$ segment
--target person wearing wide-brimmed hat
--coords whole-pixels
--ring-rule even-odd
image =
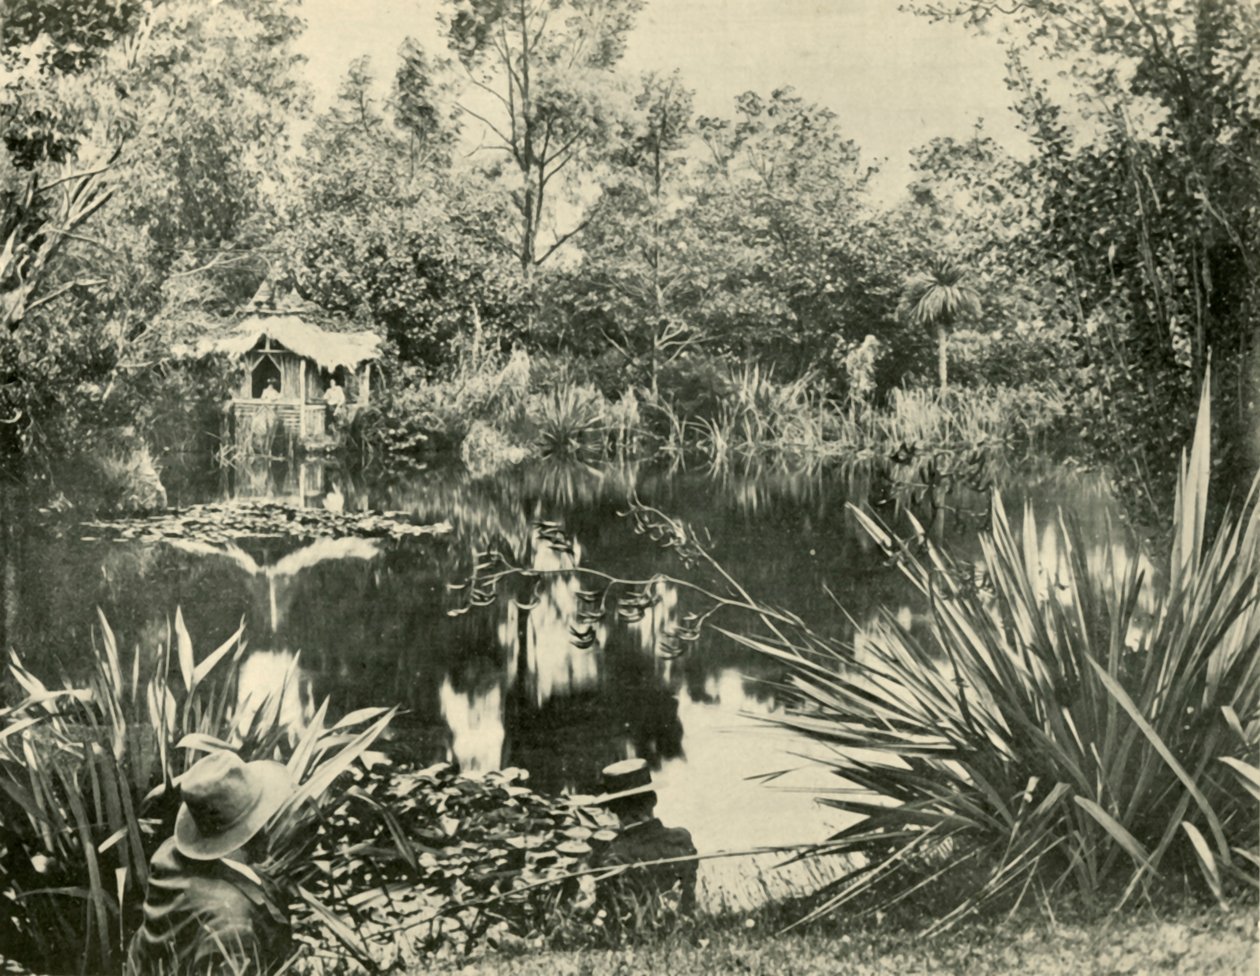
[[[655,815],[656,798],[647,761],[640,759],[629,759],[606,766],[602,772],[603,794],[595,797],[592,804],[606,807],[618,817],[621,825],[620,834],[594,858],[595,866],[608,867],[663,861],[669,862],[625,871],[607,888],[613,892],[613,900],[632,898],[637,902],[635,917],[642,917],[644,908],[659,917],[661,908],[667,906],[677,913],[688,915],[694,911],[696,876],[696,849],[687,829],[665,827]]]
[[[127,976],[171,976],[187,974],[266,973],[285,959],[291,930],[282,909],[253,879],[258,877],[248,866],[263,851],[263,828],[293,791],[291,780],[283,764],[270,761],[244,762],[234,753],[218,752],[197,761],[178,781],[182,797],[173,835],[162,844],[152,859],[144,907],[144,922],[132,939],[127,964]]]

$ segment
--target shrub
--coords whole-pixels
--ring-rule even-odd
[[[358,439],[388,452],[406,454],[424,450],[457,451],[475,421],[483,421],[504,427],[517,421],[530,389],[531,365],[528,355],[517,348],[505,362],[489,356],[461,366],[449,379],[430,380],[414,369],[403,370],[394,390],[380,398],[379,412],[371,418],[373,426],[362,430]]]
[[[110,511],[131,511],[160,509],[166,507],[167,495],[161,481],[158,466],[147,443],[133,440],[130,444],[116,444],[93,459],[90,465],[97,473],[92,490],[103,509]]]
[[[529,419],[537,432],[537,440],[543,456],[568,457],[584,457],[601,454],[604,431],[604,414],[608,405],[598,390],[589,386],[566,384],[531,398],[528,408]]]

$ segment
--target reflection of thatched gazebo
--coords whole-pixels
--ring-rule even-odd
[[[246,309],[246,316],[230,332],[207,340],[197,349],[200,354],[223,353],[242,360],[241,381],[231,404],[238,429],[253,429],[257,421],[274,418],[293,434],[305,439],[325,436],[325,393],[334,378],[344,390],[347,417],[369,401],[372,361],[378,357],[380,339],[375,333],[330,331],[314,323],[319,314],[318,308],[292,291],[284,291],[273,283],[263,285]]]

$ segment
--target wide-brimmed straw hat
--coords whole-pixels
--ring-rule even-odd
[[[290,795],[293,787],[286,767],[278,762],[263,760],[246,763],[232,752],[215,752],[196,762],[179,780],[183,802],[178,812],[175,825],[175,846],[182,855],[195,860],[211,860],[223,857],[238,849],[255,836]]]
[[[592,805],[605,805],[614,801],[633,796],[654,793],[649,766],[645,760],[638,758],[616,762],[603,768],[601,775],[604,792],[590,800]]]

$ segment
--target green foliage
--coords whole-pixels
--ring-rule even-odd
[[[560,306],[551,313],[565,318],[556,345],[597,349],[609,345],[621,356],[622,375],[656,390],[660,370],[695,346],[702,339],[686,320],[699,299],[702,279],[707,270],[692,259],[696,240],[686,212],[676,205],[676,193],[687,192],[684,173],[686,141],[691,132],[692,96],[676,73],[666,77],[648,73],[610,149],[613,167],[604,181],[600,199],[592,211],[582,241],[582,262],[569,273],[557,275],[550,288],[552,301]]]
[[[528,296],[518,268],[503,259],[499,246],[506,222],[504,194],[472,172],[453,172],[448,143],[458,131],[437,104],[441,96],[422,51],[409,47],[398,89],[394,125],[373,96],[370,66],[362,59],[353,65],[333,107],[315,122],[287,204],[289,210],[282,248],[290,255],[307,293],[327,310],[368,320],[390,340],[401,362],[432,377],[446,375],[471,345],[507,351],[528,314]]]
[[[916,389],[894,389],[885,408],[867,413],[858,422],[847,427],[845,436],[851,438],[861,450],[883,453],[906,451],[928,455],[941,448],[990,446],[1011,449],[1030,446],[1054,431],[1068,411],[1062,392],[1034,387],[981,386],[963,391],[945,392]]]
[[[282,896],[311,881],[321,868],[313,857],[320,812],[341,802],[341,778],[379,736],[392,714],[380,708],[351,714],[329,727],[326,702],[301,728],[287,725],[281,710],[297,679],[296,660],[277,694],[240,700],[236,669],[246,651],[241,629],[199,661],[179,610],[163,646],[137,650],[128,668],[104,616],[84,682],[51,688],[25,668],[15,654],[8,673],[23,697],[0,711],[0,940],[9,956],[39,972],[116,971],[143,902],[149,856],[172,831],[177,807],[172,783],[203,751],[230,748],[246,759],[275,758],[285,762],[298,788],[268,828],[268,856],[261,869]]]
[[[935,330],[938,344],[938,368],[939,386],[944,391],[948,385],[948,360],[947,353],[948,331],[959,320],[978,317],[981,311],[980,297],[968,280],[966,271],[959,265],[947,259],[936,259],[927,270],[918,272],[907,279],[902,298],[905,314],[913,326]]]
[[[830,839],[825,850],[856,856],[856,868],[818,911],[834,911],[856,899],[876,909],[920,893],[930,901],[945,891],[953,908],[937,916],[938,928],[988,904],[1070,889],[1114,905],[1156,885],[1198,879],[1197,887],[1223,900],[1236,885],[1258,882],[1256,778],[1260,778],[1260,590],[1260,481],[1244,505],[1208,538],[1206,520],[1210,440],[1207,388],[1192,452],[1182,464],[1171,552],[1153,580],[1106,545],[1100,551],[1064,513],[1050,529],[1057,561],[1047,564],[1031,510],[1017,533],[996,497],[979,567],[959,564],[937,549],[925,535],[901,544],[864,512],[855,513],[928,602],[928,628],[910,629],[888,614],[848,653],[806,632],[783,644],[738,638],[789,666],[802,705],[782,722],[835,748],[825,763],[847,784],[822,800],[857,819]]]
[[[386,451],[403,454],[426,450],[457,451],[474,422],[492,420],[500,427],[507,428],[517,423],[530,390],[531,372],[530,358],[518,349],[505,361],[493,356],[483,356],[463,364],[449,380],[427,380],[413,372],[404,374],[400,385],[382,398],[378,426],[364,433],[366,437]]]
[[[450,764],[415,771],[376,767],[360,777],[346,802],[328,819],[327,837],[349,840],[351,852],[333,881],[340,890],[354,892],[355,923],[370,956],[380,964],[420,964],[426,954],[446,946],[466,952],[487,941],[498,943],[508,936],[564,941],[595,916],[595,878],[574,876],[589,869],[592,852],[615,838],[616,818],[604,810],[574,806],[567,798],[549,798],[528,789],[524,770],[509,769],[474,778],[460,776]],[[362,800],[383,812],[381,816],[362,817]],[[321,893],[332,898],[333,888],[327,887]]]
[[[1083,404],[1082,431],[1100,457],[1126,456],[1116,471],[1124,494],[1150,500],[1146,513],[1167,512],[1173,489],[1175,446],[1186,438],[1194,399],[1210,353],[1213,361],[1220,432],[1218,457],[1243,489],[1249,479],[1236,454],[1252,421],[1242,390],[1243,372],[1255,346],[1254,312],[1260,304],[1255,256],[1260,250],[1260,189],[1253,164],[1260,153],[1260,109],[1252,54],[1260,16],[1248,0],[1179,0],[1169,3],[1102,1],[1081,12],[1061,4],[1034,2],[1010,7],[962,0],[918,5],[928,14],[956,17],[1003,33],[1012,53],[1010,86],[1035,151],[1019,182],[1036,193],[1021,204],[1030,219],[1007,220],[1012,211],[991,212],[992,225],[1021,227],[1008,249],[1010,261],[1030,271],[1044,296],[1042,313],[1070,324],[1081,368],[1075,375]],[[1052,87],[1042,81],[1052,70],[1063,80]]]
[[[815,459],[827,452],[828,421],[834,419],[834,412],[821,403],[808,376],[783,384],[776,382],[771,372],[747,365],[741,370],[730,374],[728,381],[730,393],[714,418],[695,421],[697,446],[702,454],[716,466],[725,467],[736,461],[764,460]]]
[[[135,421],[130,389],[149,385],[151,368],[161,372],[181,321],[237,307],[257,282],[260,260],[253,252],[270,232],[267,184],[284,158],[287,126],[303,106],[303,92],[289,74],[295,60],[289,45],[300,25],[286,0],[237,0],[212,6],[181,0],[148,8],[130,4],[76,5],[74,16],[37,4],[21,5],[39,42],[6,50],[6,64],[29,83],[5,87],[6,116],[33,132],[23,119],[48,118],[66,149],[55,152],[10,144],[4,162],[4,231],[12,245],[3,262],[5,329],[0,337],[0,409],[8,421],[1,432],[7,454],[48,458],[80,452],[104,428]],[[64,29],[89,31],[86,39],[63,38]],[[14,167],[31,165],[29,178]]]
[[[543,456],[566,457],[588,457],[602,453],[603,413],[606,403],[600,393],[592,387],[566,384],[536,397],[531,405],[531,421],[537,429],[537,436]]]
[[[686,215],[696,242],[688,257],[705,271],[698,284],[703,298],[688,320],[712,349],[771,365],[788,379],[802,375],[840,340],[860,341],[870,332],[890,343],[901,330],[895,315],[897,284],[902,274],[898,243],[869,205],[867,187],[871,170],[862,164],[858,146],[843,134],[835,114],[796,95],[784,88],[763,97],[749,91],[737,99],[735,119],[700,118],[696,126],[711,158],[697,168],[693,203]]]
[[[494,0],[448,0],[445,19],[448,44],[475,87],[494,96],[491,117],[462,104],[462,112],[485,127],[487,140],[506,154],[513,210],[518,218],[510,247],[527,276],[582,228],[582,222],[558,236],[547,246],[540,245],[540,232],[554,220],[553,198],[565,181],[593,162],[603,148],[615,118],[612,72],[624,53],[626,39],[644,0],[525,0],[513,5]]]

